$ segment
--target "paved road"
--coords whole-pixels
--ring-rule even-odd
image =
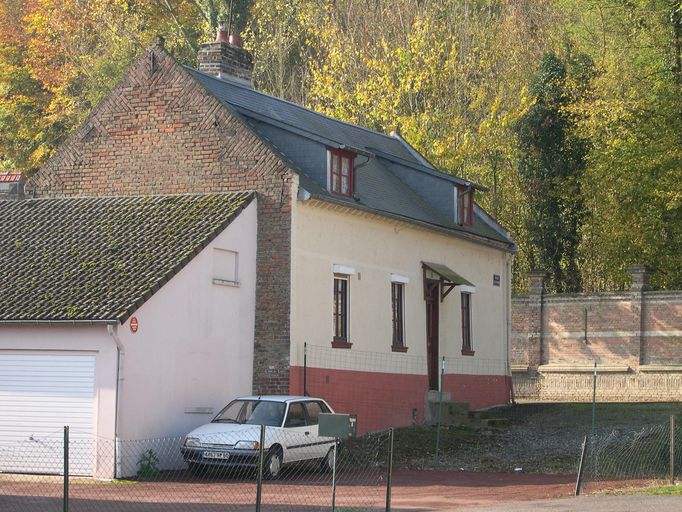
[[[583,496],[575,498],[566,498],[515,502],[498,505],[489,505],[473,507],[456,507],[451,510],[455,512],[570,512],[682,512],[682,495],[667,496],[620,495],[618,496]]]

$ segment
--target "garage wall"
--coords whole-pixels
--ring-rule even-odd
[[[179,436],[206,422],[235,396],[250,394],[253,374],[256,262],[256,201],[253,201],[219,236],[133,314],[139,324],[137,332],[131,332],[130,319],[117,330],[124,347],[121,371],[119,436],[123,441]],[[237,268],[237,286],[230,282],[235,276],[229,273],[234,270],[233,263]],[[216,275],[221,279],[217,284],[213,283]]]

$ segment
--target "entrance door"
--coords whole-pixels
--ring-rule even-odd
[[[439,281],[427,279],[425,283],[426,323],[427,357],[427,361],[429,385],[429,390],[438,390],[439,372],[438,373],[439,345],[439,291]]]

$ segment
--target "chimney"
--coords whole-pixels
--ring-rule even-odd
[[[218,78],[231,80],[252,88],[252,79],[253,61],[251,54],[241,47],[241,38],[237,35],[228,33],[225,23],[220,23],[215,41],[202,44],[198,53],[199,71],[212,75]]]
[[[22,173],[12,172],[0,172],[0,200],[12,199],[16,200],[24,198],[24,187],[26,180]]]

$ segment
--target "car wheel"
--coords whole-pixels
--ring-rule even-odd
[[[332,446],[329,450],[326,455],[322,460],[320,464],[320,468],[322,472],[327,473],[332,473],[334,466],[334,447]],[[337,454],[337,464],[338,462],[338,452]]]
[[[272,480],[277,479],[281,472],[283,455],[281,449],[277,447],[270,450],[265,458],[263,470],[263,478],[267,480]]]

